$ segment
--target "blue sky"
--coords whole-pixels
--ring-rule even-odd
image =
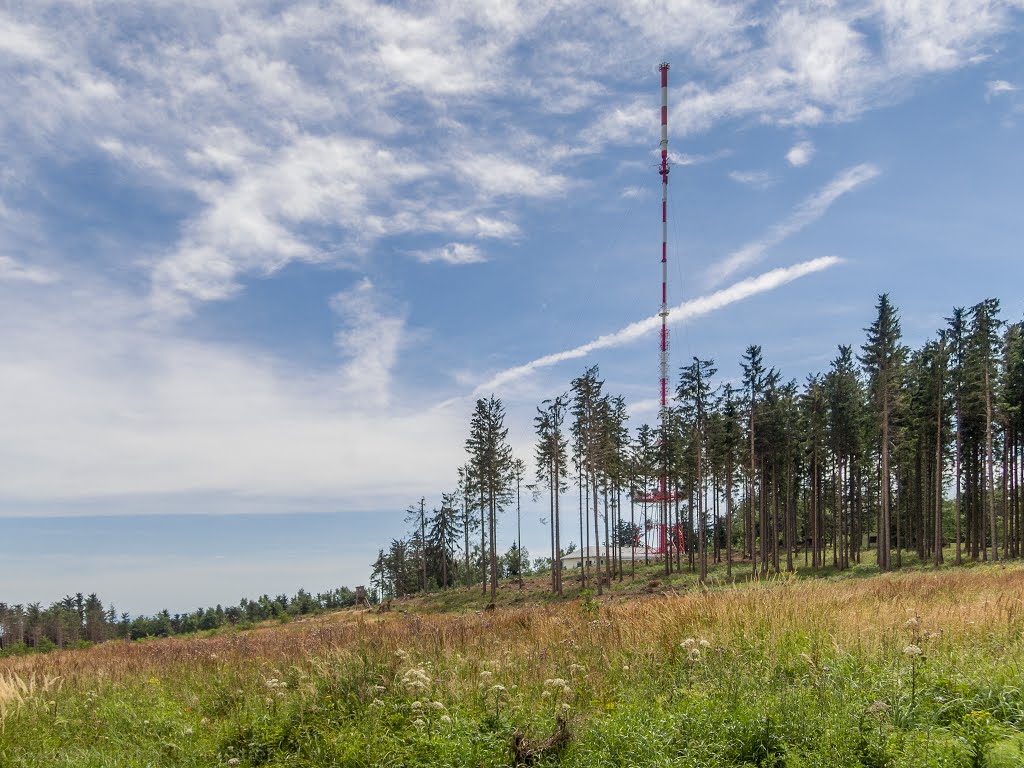
[[[1023,0],[881,0],[866,3],[642,2],[603,3],[57,2],[38,0],[0,10],[0,528],[10,567],[0,568],[0,601],[54,600],[67,592],[94,590],[132,612],[232,601],[243,595],[361,583],[377,548],[401,532],[401,509],[453,487],[474,396],[493,392],[505,399],[516,452],[529,459],[533,408],[597,362],[610,390],[628,397],[636,424],[655,417],[659,283],[658,63],[670,61],[670,287],[673,369],[692,355],[716,358],[723,377],[735,376],[743,347],[759,342],[768,362],[795,379],[826,368],[838,342],[859,344],[878,293],[887,290],[902,312],[906,341],[920,344],[955,306],[1000,297],[1006,319],[1021,319],[1024,83]],[[537,507],[527,504],[526,544],[541,553],[546,536]]]

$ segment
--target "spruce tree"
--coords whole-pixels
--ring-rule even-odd
[[[891,303],[887,294],[881,294],[876,305],[876,319],[866,330],[867,338],[859,358],[869,378],[870,393],[877,419],[880,450],[880,464],[881,488],[878,524],[879,534],[879,567],[883,570],[891,569],[891,497],[889,454],[892,426],[901,384],[902,369],[907,349],[900,343],[901,333],[898,311]]]

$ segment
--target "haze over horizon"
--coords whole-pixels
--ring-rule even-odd
[[[660,296],[659,62],[670,62],[669,300],[673,308],[672,371],[695,355],[715,358],[725,379],[736,375],[742,349],[755,342],[788,380],[826,369],[838,343],[860,345],[878,293],[887,292],[901,312],[906,343],[917,345],[936,332],[953,307],[999,297],[1004,319],[1023,317],[1021,240],[1024,166],[1024,0],[898,0],[829,4],[734,2],[482,3],[390,5],[367,2],[77,3],[42,1],[0,11],[0,409],[0,534],[8,544],[0,584],[0,602],[49,601],[88,590],[133,613],[235,602],[239,597],[364,583],[377,550],[402,533],[402,510],[425,495],[430,505],[455,485],[474,398],[492,392],[504,400],[516,454],[531,459],[533,409],[597,362],[610,392],[627,396],[636,424],[655,417],[658,370],[656,318]],[[526,502],[526,546],[540,555],[547,542],[538,507]]]

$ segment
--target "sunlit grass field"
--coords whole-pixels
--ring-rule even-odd
[[[587,594],[558,603],[541,597],[542,579],[525,592],[504,584],[505,601],[492,611],[480,611],[479,588],[394,606],[390,614],[352,610],[301,622],[207,637],[108,643],[95,648],[0,660],[0,766],[500,766],[517,764],[587,766],[1017,766],[1024,764],[1024,566],[1009,564],[836,579],[777,578],[697,590],[659,578],[653,567],[603,600]],[[442,600],[465,610],[437,612]]]

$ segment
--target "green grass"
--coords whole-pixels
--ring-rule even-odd
[[[870,576],[870,567],[816,579],[782,578],[687,592],[688,574],[668,580],[652,572],[610,590],[607,598],[558,601],[504,584],[499,609],[481,613],[479,588],[397,604],[410,612],[379,615],[356,610],[293,624],[209,637],[126,643],[0,661],[0,766],[500,766],[528,759],[540,766],[892,766],[1019,766],[1024,763],[1024,617],[1021,600],[1024,568],[1014,564]],[[569,737],[554,740],[563,721]]]

